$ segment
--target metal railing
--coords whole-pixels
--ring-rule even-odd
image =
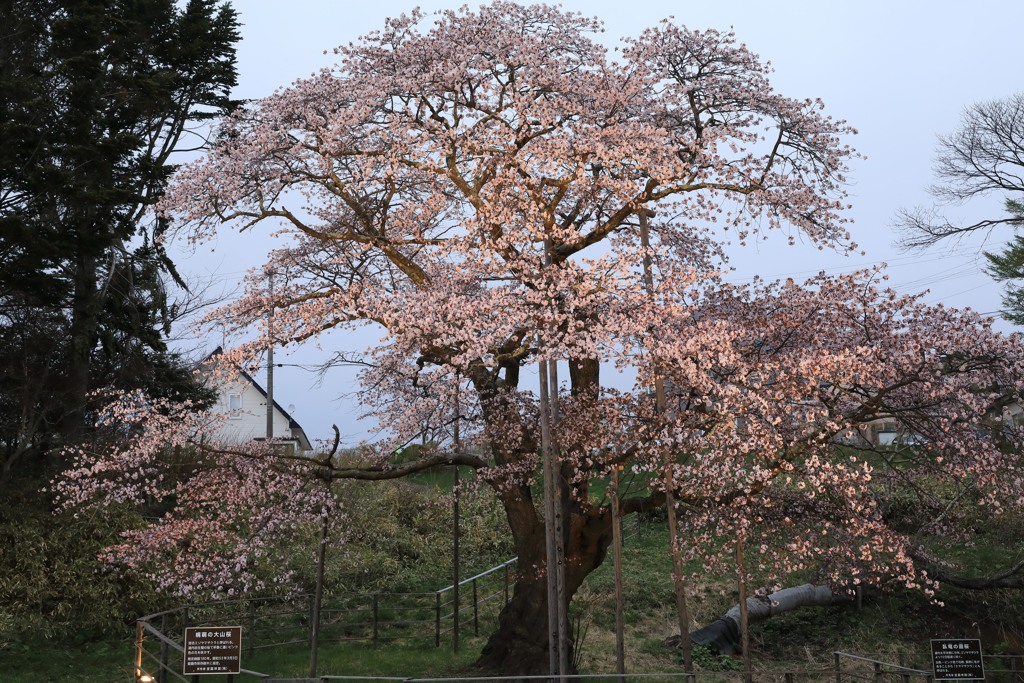
[[[932,661],[929,653],[915,654],[865,654],[857,655],[841,652],[834,652],[835,683],[866,681],[873,683],[911,683],[915,681],[933,681]],[[1014,655],[994,655],[984,654],[985,681],[999,683],[1024,683],[1024,656]]]
[[[518,558],[513,558],[505,562],[459,582],[460,591],[459,620],[460,632],[471,623],[474,636],[480,635],[481,614],[485,612],[481,608],[498,607],[495,613],[508,604],[513,581],[512,567],[517,564]],[[442,634],[451,633],[454,628],[454,584],[441,589],[436,592],[438,602],[436,609],[437,619],[435,631],[435,645],[440,647]],[[464,587],[470,589],[471,596],[468,601],[465,597]],[[451,625],[442,629],[442,621]],[[471,615],[471,621],[464,618]]]
[[[187,627],[241,625],[243,652],[250,654],[258,650],[302,643],[311,644],[314,613],[313,595],[302,594],[290,596],[240,599],[188,605],[144,616],[137,620],[136,670],[145,671],[160,683],[185,679],[181,672],[184,633]],[[369,641],[374,644],[405,639],[423,639],[440,648],[454,629],[454,585],[436,591],[417,593],[341,593],[324,597],[321,611],[319,642]],[[460,582],[459,622],[460,634],[467,631],[479,636],[482,624],[490,627],[510,597],[517,558],[512,559]]]
[[[857,655],[841,652],[834,652],[834,659],[835,683],[840,683],[844,681],[871,681],[875,683],[883,683],[887,681],[900,681],[904,683],[910,683],[916,679],[923,679],[931,683],[934,673],[930,670],[920,669]]]

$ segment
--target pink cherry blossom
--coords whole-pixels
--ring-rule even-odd
[[[365,460],[329,468],[205,442],[202,415],[125,396],[111,408],[110,419],[140,422],[139,438],[112,452],[84,453],[56,487],[63,502],[176,500],[175,510],[107,553],[111,560],[150,571],[181,592],[254,582],[240,577],[262,550],[254,537],[283,530],[332,506],[313,477],[387,478],[433,464],[458,462],[474,467],[505,509],[522,567],[544,567],[543,519],[530,487],[538,467],[538,404],[520,373],[539,358],[568,364],[556,430],[562,482],[569,493],[569,596],[604,556],[610,540],[611,509],[589,489],[619,463],[659,484],[622,502],[626,513],[663,503],[663,485],[672,487],[680,518],[679,548],[711,571],[727,571],[736,540],[745,539],[750,567],[768,580],[810,567],[835,584],[889,582],[931,588],[916,562],[918,534],[890,527],[884,509],[886,491],[903,486],[936,511],[931,531],[956,527],[960,505],[975,501],[995,513],[1020,506],[1024,492],[1017,427],[992,431],[992,418],[1021,395],[1022,339],[997,333],[976,313],[930,305],[884,288],[879,270],[791,283],[726,284],[723,235],[802,237],[823,248],[851,249],[844,188],[852,128],[825,115],[821,101],[786,98],[771,89],[769,68],[730,34],[662,24],[610,52],[595,41],[599,22],[549,6],[500,1],[475,9],[403,15],[354,44],[337,48],[338,65],[244,107],[220,125],[215,146],[203,159],[180,170],[161,207],[183,236],[202,241],[220,230],[274,230],[280,243],[265,268],[279,274],[271,294],[262,272],[251,274],[245,297],[210,315],[241,332],[259,328],[262,340],[235,348],[230,362],[251,363],[266,337],[264,311],[275,306],[274,340],[283,345],[323,339],[328,330],[367,327],[380,332],[381,343],[363,355],[362,404],[381,426],[381,443],[366,449]],[[481,663],[519,672],[543,671],[546,639],[504,620]],[[886,450],[859,437],[861,426],[882,418],[896,421],[925,446]],[[543,581],[524,571],[507,612],[521,616],[544,609]],[[428,431],[442,445],[419,465],[393,466],[388,454]],[[196,447],[196,470],[172,484],[158,456],[175,445]],[[167,563],[172,549],[196,543],[201,525],[209,525],[202,557],[183,567]],[[617,367],[638,373],[631,391],[603,387],[599,375]],[[658,410],[651,388],[657,379],[669,388],[666,410]],[[447,448],[457,419],[463,449]],[[640,240],[640,221],[650,220],[650,247]],[[642,275],[645,258],[651,262],[650,288]]]

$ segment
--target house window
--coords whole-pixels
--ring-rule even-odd
[[[242,397],[241,393],[230,393],[228,396],[228,413],[230,418],[235,419],[241,419],[242,403]]]

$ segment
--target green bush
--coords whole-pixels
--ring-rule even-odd
[[[336,485],[336,492],[342,501],[343,513],[332,522],[326,558],[325,587],[328,593],[355,592],[415,592],[436,590],[447,584],[452,572],[452,541],[453,511],[451,491],[439,484],[452,479],[439,476],[428,485],[404,480],[377,482],[346,481]],[[501,508],[488,488],[464,491],[460,498],[460,557],[463,576],[494,566],[515,556]],[[316,550],[321,531],[318,521],[304,525],[284,546],[277,549],[278,562],[272,570],[277,573],[290,572],[300,589],[312,591],[315,585],[316,569]]]
[[[74,643],[112,635],[124,635],[126,626],[146,610],[156,611],[161,599],[146,581],[121,576],[105,568],[96,557],[102,548],[119,541],[119,531],[141,524],[139,516],[129,510],[113,509],[103,512],[89,511],[76,514],[52,514],[45,494],[41,494],[34,481],[0,503],[0,642],[11,643],[42,638]]]

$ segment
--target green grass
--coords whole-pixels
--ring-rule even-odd
[[[425,641],[401,641],[375,646],[365,642],[352,642],[341,644],[323,644],[318,652],[318,674],[392,677],[455,676],[469,668],[478,655],[485,641],[481,638],[464,639],[459,654],[452,654],[450,643],[437,647]],[[243,666],[251,670],[271,673],[280,677],[303,677],[309,674],[309,650],[301,645],[259,652],[244,660]]]
[[[75,646],[68,646],[40,641],[29,644],[0,644],[0,679],[7,683],[134,683],[133,667],[134,643],[126,639],[118,641],[105,641]]]
[[[948,605],[940,608],[917,591],[867,592],[861,609],[849,606],[798,610],[750,627],[755,669],[789,669],[828,668],[835,650],[881,655],[892,661],[927,652],[930,637],[981,637],[987,652],[1009,651],[1024,632],[1024,598],[1019,591],[960,592],[944,586],[938,597]],[[450,490],[451,470],[446,468],[399,487],[364,487],[348,501],[383,532],[371,535],[363,559],[376,557],[415,558],[413,575],[402,562],[379,577],[390,584],[394,577],[405,576],[406,583],[432,590],[448,582],[447,547],[449,504],[439,498],[412,515],[407,504],[411,495],[431,495],[426,489]],[[627,671],[645,673],[680,670],[678,652],[665,646],[665,640],[678,633],[666,524],[656,516],[625,542],[624,577]],[[132,681],[133,643],[123,640],[71,646],[40,638],[34,641],[0,641],[0,678],[4,683]],[[480,638],[465,638],[461,652],[453,658],[449,641],[435,649],[432,639],[383,643],[376,647],[366,641],[326,642],[321,646],[318,670],[321,674],[416,677],[464,674],[478,655],[488,631],[485,627]],[[579,652],[581,670],[586,673],[614,672],[614,579],[611,549],[604,563],[587,580],[574,599],[572,610],[579,634],[585,634]],[[1024,524],[1018,519],[993,519],[978,515],[974,545],[954,545],[946,554],[962,564],[964,572],[1006,565],[1019,551]],[[733,576],[708,576],[689,581],[689,606],[695,624],[705,624],[721,615],[738,600]],[[303,645],[263,650],[242,658],[245,668],[284,677],[306,677],[310,658]],[[499,521],[485,520],[467,532],[467,544],[489,559],[508,557],[493,529]],[[697,661],[706,669],[728,671],[736,662],[706,655]],[[426,534],[434,529],[441,540],[423,546]],[[606,494],[600,483],[589,490],[593,500]],[[633,496],[641,491],[644,481],[628,481]],[[371,580],[359,590],[389,590]],[[341,587],[354,580],[341,573],[335,584]],[[636,517],[625,519],[628,534],[636,528]],[[392,511],[382,517],[370,502]],[[203,683],[221,683],[222,677],[203,678]],[[477,507],[489,516],[487,503]]]
[[[884,659],[920,665],[927,663],[913,658],[927,651],[930,637],[982,637],[987,651],[1006,651],[1011,633],[1021,633],[1024,606],[1020,594],[1006,590],[979,593],[943,589],[946,608],[936,606],[918,591],[868,592],[861,609],[849,606],[798,610],[752,626],[751,639],[755,669],[828,669],[835,649],[879,656]],[[667,531],[663,523],[644,524],[641,534],[627,540],[624,561],[627,670],[636,673],[679,671],[678,652],[664,646],[667,638],[677,633]],[[484,642],[484,636],[464,639],[461,652],[454,658],[446,641],[437,649],[429,639],[383,643],[376,647],[365,641],[322,644],[318,669],[320,674],[411,677],[460,675],[472,664]],[[71,648],[49,644],[0,646],[4,683],[131,681],[133,649],[129,640]],[[614,631],[613,568],[610,554],[604,565],[590,576],[572,604],[577,626],[586,634],[580,653],[581,670],[586,673],[614,672]],[[721,615],[737,598],[728,577],[691,582],[689,603],[696,622],[705,623]],[[307,676],[310,656],[303,645],[258,651],[242,660],[245,668],[284,677]],[[707,656],[697,660],[706,669],[728,671],[737,661]],[[222,677],[203,678],[203,683],[221,683]],[[256,679],[236,676],[238,682]]]

